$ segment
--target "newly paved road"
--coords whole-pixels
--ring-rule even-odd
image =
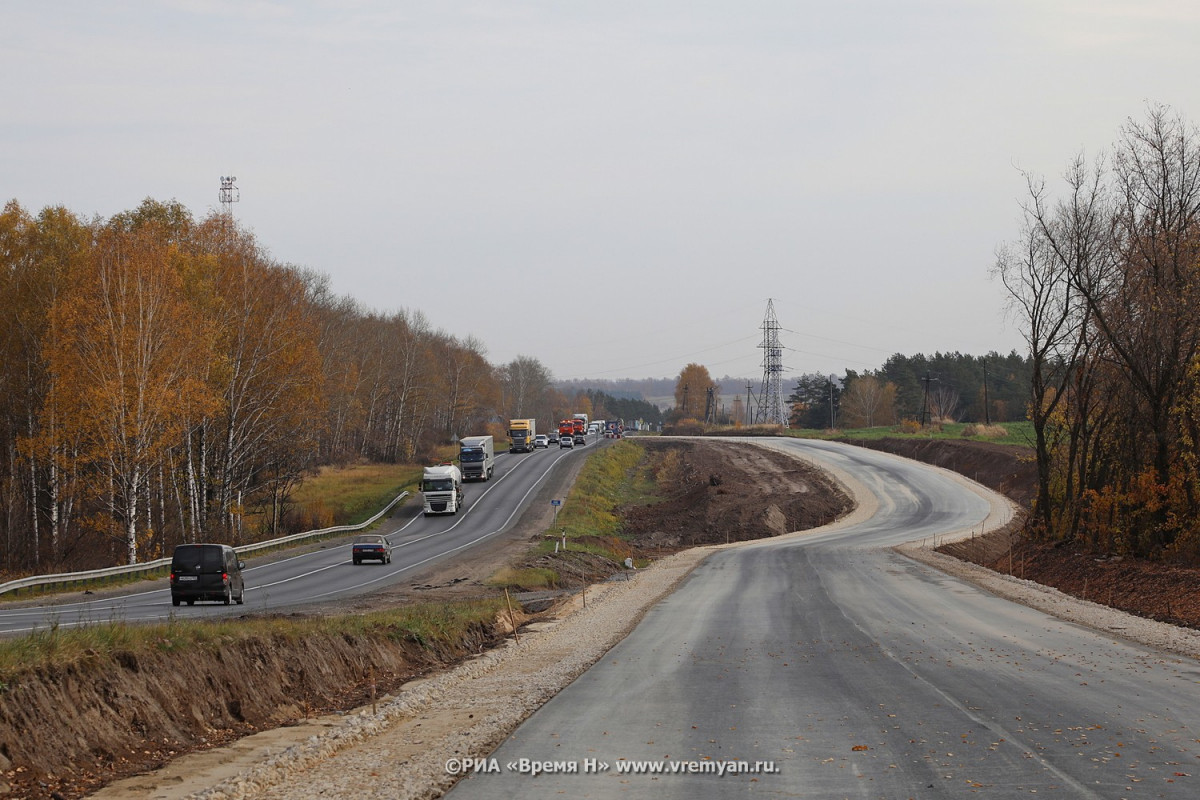
[[[480,772],[458,784],[450,798],[589,797],[723,798],[742,795],[815,798],[1043,797],[1064,798],[1194,798],[1200,793],[1200,664],[1093,632],[1004,600],[893,553],[891,544],[977,527],[989,510],[986,500],[940,472],[876,452],[829,443],[788,440],[777,444],[849,471],[879,498],[873,517],[841,530],[716,553],[674,593],[652,610],[630,636],[522,725],[494,755],[499,772]],[[578,768],[576,773],[529,776],[507,767],[523,760]],[[738,764],[763,765],[758,773],[716,775],[688,771]],[[682,773],[622,774],[619,766],[644,763]]]

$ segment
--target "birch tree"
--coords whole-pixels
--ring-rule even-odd
[[[47,340],[48,361],[57,378],[51,389],[51,403],[62,412],[60,424],[66,436],[77,436],[92,495],[107,508],[109,522],[96,522],[123,540],[127,563],[139,561],[139,505],[155,466],[182,434],[192,406],[206,391],[196,376],[194,364],[200,361],[190,329],[195,321],[183,296],[176,262],[181,257],[177,247],[167,244],[154,224],[128,231],[111,226],[100,232],[95,250],[73,284],[52,312],[53,334]]]

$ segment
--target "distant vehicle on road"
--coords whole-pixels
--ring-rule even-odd
[[[169,581],[171,590],[172,605],[177,606],[184,600],[190,607],[198,600],[223,601],[227,606],[230,602],[243,603],[244,583],[242,572],[245,565],[229,545],[211,543],[179,544],[173,552]]]
[[[534,439],[534,448],[547,448],[549,445],[549,437],[544,434],[537,434]]]
[[[365,534],[357,536],[352,545],[352,560],[355,565],[359,565],[365,560],[377,560],[384,564],[391,564],[391,545],[383,535]]]
[[[559,441],[559,445],[560,449],[568,448],[572,448],[574,444],[574,437],[566,435],[562,435]]]
[[[559,435],[557,431],[552,430],[548,437],[548,444],[558,444],[560,440]]]
[[[576,445],[586,445],[586,437],[582,434],[576,434],[573,438],[573,443]]]

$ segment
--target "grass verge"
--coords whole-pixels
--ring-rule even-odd
[[[915,439],[953,439],[990,442],[998,444],[1030,446],[1033,441],[1032,423],[1028,421],[997,423],[987,426],[970,423],[945,423],[923,427],[902,425],[852,429],[790,429],[784,434],[800,438],[855,440],[874,440],[886,438]]]
[[[316,476],[309,477],[293,492],[290,503],[314,529],[339,524],[355,524],[365,521],[403,491],[416,492],[422,472],[422,466],[406,464],[364,463],[340,467],[322,467]]]
[[[654,470],[644,446],[624,438],[589,455],[542,543],[534,547],[534,554],[555,553],[564,542],[569,553],[595,555],[621,564],[633,552],[621,537],[618,507],[651,503],[659,499]],[[488,580],[489,585],[525,590],[557,588],[563,578],[554,568],[519,566],[499,569]]]
[[[653,477],[645,462],[647,450],[641,445],[628,440],[621,440],[610,446],[590,455],[558,513],[554,529],[546,533],[555,536],[570,539],[619,537],[620,519],[616,509],[623,504],[652,502],[655,497],[655,485]]]
[[[474,625],[491,623],[504,606],[501,598],[447,603],[414,604],[365,614],[294,619],[256,619],[183,621],[173,620],[159,624],[136,625],[119,622],[109,622],[68,629],[54,626],[17,638],[0,639],[0,693],[21,675],[85,662],[92,664],[116,660],[118,655],[163,652],[214,651],[226,644],[241,640],[299,641],[315,634],[360,635],[425,644],[456,641]]]

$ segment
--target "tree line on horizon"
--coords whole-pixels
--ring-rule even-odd
[[[860,372],[848,369],[842,376],[810,374],[800,376],[787,400],[793,426],[813,429],[842,428],[850,429],[896,425],[906,420],[928,425],[955,421],[983,424],[1026,420],[1030,393],[1031,364],[1028,358],[1013,351],[1006,355],[993,352],[978,357],[957,352],[890,356],[879,369]]]
[[[842,428],[849,429],[897,425],[906,420],[930,425],[951,422],[994,423],[1027,420],[1032,365],[1028,358],[1015,352],[974,356],[954,352],[909,356],[894,354],[877,370],[859,372],[847,369],[843,375],[808,373],[792,379],[794,385],[784,401],[791,427],[818,429]],[[664,417],[670,423],[707,421],[718,424],[752,424],[762,388],[743,379],[713,379],[703,364],[687,364],[675,381],[673,406]],[[728,387],[736,387],[730,398]]]

